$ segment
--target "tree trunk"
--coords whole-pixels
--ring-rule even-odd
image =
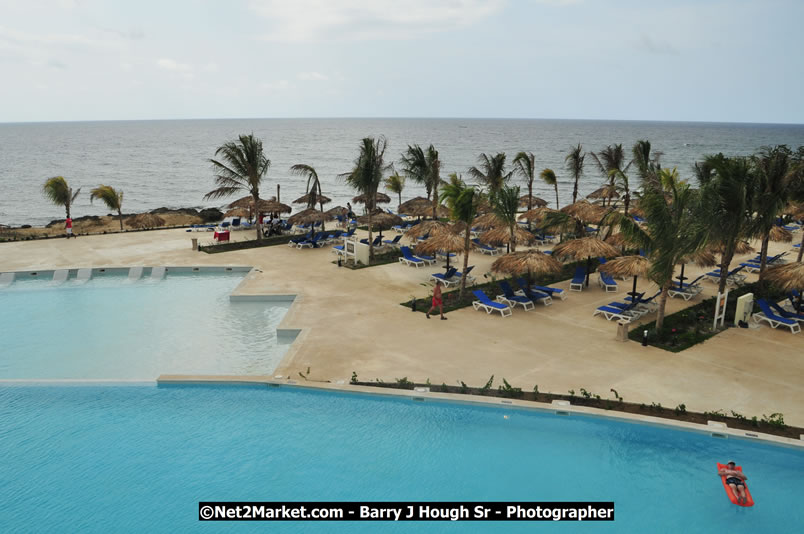
[[[510,237],[510,251],[515,253],[516,249],[515,228],[514,226],[510,226],[512,227],[509,227],[511,239]]]
[[[625,195],[624,202],[624,214],[627,218],[630,202],[630,192],[627,191]]]
[[[718,288],[718,292],[722,294],[725,290],[727,282],[727,275],[729,271],[729,267],[734,255],[734,245],[730,245],[724,254],[721,261],[720,270],[720,278]]]
[[[659,300],[656,323],[656,329],[657,333],[661,331],[665,315],[666,304],[668,299],[669,293],[669,288],[672,283],[672,279],[670,281],[665,283],[665,284],[662,288],[662,292],[660,296]]]
[[[66,210],[66,216],[67,218],[71,218],[70,213],[71,215],[71,209],[72,189],[68,187],[68,193],[65,206]]]
[[[555,209],[559,210],[560,209],[559,204],[559,197],[558,193],[557,182],[554,187],[555,187],[556,201],[557,208]]]
[[[459,298],[462,298],[464,294],[466,285],[466,280],[468,264],[468,257],[471,246],[471,232],[470,225],[468,224],[465,232],[463,265],[461,281],[459,294]]]
[[[279,202],[280,202],[280,184],[277,184],[277,188],[276,201]]]
[[[374,254],[372,242],[373,241],[372,232],[372,221],[371,221],[373,209],[368,209],[368,242],[370,250],[369,253],[369,263],[371,264],[374,258]]]
[[[260,215],[259,202],[259,196],[258,192],[256,193],[252,193],[253,202],[255,209],[257,223],[256,228],[256,236],[257,240],[261,240],[263,236],[262,227],[260,220],[261,219]]]
[[[438,185],[437,183],[433,185],[433,221],[437,220],[438,195]]]
[[[574,185],[572,201],[573,205],[575,203],[577,199],[578,189],[578,184],[579,176],[576,175],[574,181]]]
[[[401,199],[401,189],[398,193],[398,197],[399,201],[398,206],[398,211],[399,209],[399,205],[400,207],[402,202]]]
[[[532,176],[528,182],[528,211],[532,210],[532,204],[533,200],[532,189],[533,180]],[[528,219],[528,230],[532,232],[532,219]]]
[[[120,208],[118,208],[118,212],[120,227],[121,233],[124,229],[123,226],[123,219],[122,212]]]
[[[802,240],[800,245],[798,253],[797,262],[802,262],[802,256],[804,253],[804,233],[802,236]]]
[[[760,267],[759,280],[761,281],[765,273],[767,265],[767,257],[769,241],[769,230],[763,237],[761,246],[760,257]]]

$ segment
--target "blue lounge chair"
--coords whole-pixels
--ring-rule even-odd
[[[481,290],[474,290],[473,293],[477,300],[473,301],[473,308],[476,310],[482,310],[489,314],[495,311],[500,312],[502,317],[512,316],[512,310],[510,306],[497,302],[493,301]]]
[[[482,243],[477,238],[473,238],[471,241],[480,252],[484,254],[494,255],[499,253],[499,249],[496,247]]]
[[[399,258],[399,261],[409,266],[413,265],[414,266],[419,267],[424,265],[428,265],[436,262],[427,260],[419,256],[415,256],[412,252],[409,247],[403,246],[399,248],[402,253],[402,257]]]
[[[647,314],[648,310],[644,308],[640,308],[635,304],[631,302],[611,302],[605,306],[609,307],[616,308],[621,310],[622,314],[632,317],[634,319],[638,319]]]
[[[381,246],[382,242],[382,238],[378,235],[372,242],[372,246],[375,247]],[[369,244],[369,242],[367,238],[362,238],[364,239],[360,239],[360,243],[367,245]]]
[[[788,311],[775,302],[771,301],[768,303],[775,313],[785,318],[795,320],[799,322],[804,322],[804,314],[797,313]]]
[[[499,295],[496,297],[497,301],[507,304],[513,308],[517,305],[522,306],[525,311],[535,308],[534,302],[526,296],[516,295],[506,280],[497,283],[503,292],[503,295]]]
[[[565,291],[562,289],[536,285],[532,285],[528,288],[531,292],[538,291],[547,294],[552,297],[557,297],[562,300],[566,300],[567,296]],[[523,291],[528,287],[526,280],[523,278],[518,278],[516,281]]]
[[[354,228],[350,228],[347,232],[341,235],[341,237],[345,239],[353,236],[355,232],[356,229]]]
[[[437,262],[436,258],[431,256],[420,254],[418,254],[415,256],[429,263],[433,264]]]
[[[324,232],[317,232],[313,237],[307,240],[301,242],[296,245],[297,249],[308,248],[319,248],[319,243],[324,237]]]
[[[655,294],[650,297],[643,299],[644,294],[639,294],[634,307],[647,310],[650,314],[658,310],[658,305],[655,301],[656,298],[661,295],[662,290],[660,288]],[[634,302],[634,299],[630,295],[624,299],[629,302]]]
[[[518,283],[520,289],[516,291],[512,290],[507,281],[499,282],[501,288],[503,288],[504,292],[508,289],[513,293],[519,296],[522,296],[530,300],[535,303],[540,302],[547,307],[552,304],[552,298],[550,294],[537,290],[528,287],[526,283]]]
[[[586,270],[584,266],[577,266],[570,284],[569,290],[574,291],[582,291],[583,289],[586,278]]]
[[[309,232],[304,236],[290,239],[291,240],[287,243],[291,247],[297,247],[299,244],[312,238],[312,232],[313,231]]]
[[[474,265],[472,265],[467,267],[466,272],[466,277],[467,281],[474,283],[475,278],[470,274],[474,267]],[[461,278],[464,274],[460,272],[456,272],[454,276],[457,278]]]
[[[398,246],[399,243],[401,238],[402,238],[402,234],[398,234],[391,240],[383,240],[382,243],[387,246]]]
[[[799,323],[795,320],[780,316],[773,312],[771,308],[764,299],[758,299],[757,303],[762,311],[753,314],[753,319],[757,324],[762,321],[766,321],[774,329],[780,326],[784,326],[789,328],[793,334],[799,333],[801,330]]]
[[[618,290],[618,286],[616,282],[612,277],[605,273],[599,271],[599,285],[607,291],[605,292],[615,292]]]
[[[727,274],[726,281],[727,285],[741,285],[747,277],[739,272],[746,268],[741,265],[731,271]],[[718,268],[705,274],[705,276],[710,282],[719,283],[721,275],[720,269]]]
[[[595,311],[592,316],[603,315],[606,320],[611,320],[615,319],[623,321],[627,323],[631,322],[633,316],[628,314],[623,310],[617,307],[609,306],[599,306]]]
[[[457,268],[451,267],[444,273],[434,273],[430,275],[431,280],[434,282],[440,281],[442,283],[447,287],[451,286],[451,285],[460,283],[460,276],[455,276],[457,272]]]
[[[670,289],[669,288],[668,295],[672,298],[677,297],[681,297],[686,301],[688,301],[701,293],[703,288],[698,282],[703,279],[706,275],[704,274],[695,279],[691,282],[687,283],[682,282],[680,286],[675,281]]]

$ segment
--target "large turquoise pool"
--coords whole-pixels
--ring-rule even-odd
[[[0,379],[86,379],[153,380],[161,374],[271,374],[289,346],[277,339],[276,328],[289,308],[289,302],[233,302],[228,298],[246,274],[234,272],[169,274],[162,280],[141,279],[131,283],[124,275],[99,275],[82,284],[71,279],[57,286],[45,279],[24,278],[0,290]]]
[[[0,522],[3,532],[431,532],[613,532],[756,533],[797,531],[804,520],[804,508],[800,507],[804,456],[801,451],[732,439],[577,416],[565,417],[519,410],[304,391],[290,387],[187,387],[0,384]],[[199,523],[197,502],[218,500],[307,501],[316,500],[615,501],[615,523]],[[743,463],[757,505],[748,510],[729,503],[715,471],[715,462],[731,459]]]

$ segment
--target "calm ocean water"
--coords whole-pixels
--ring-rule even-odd
[[[281,200],[287,203],[304,194],[305,179],[290,176],[288,168],[295,163],[313,164],[322,180],[323,192],[335,201],[329,206],[342,205],[355,194],[335,176],[350,169],[361,137],[385,135],[389,142],[387,161],[396,161],[408,144],[434,144],[440,152],[444,177],[451,172],[465,173],[480,153],[507,152],[511,159],[520,149],[535,152],[538,168],[550,167],[557,172],[562,205],[571,197],[571,186],[562,161],[570,146],[580,142],[586,150],[597,151],[612,143],[622,143],[629,148],[638,139],[649,139],[655,150],[663,151],[663,166],[677,166],[683,176],[690,176],[692,163],[706,154],[720,152],[732,155],[753,153],[758,147],[775,144],[804,145],[804,125],[781,125],[542,120],[429,119],[234,119],[214,120],[144,121],[0,124],[0,224],[42,224],[64,216],[63,208],[51,205],[41,194],[41,185],[48,176],[64,175],[74,187],[83,187],[73,210],[73,216],[106,214],[107,208],[89,202],[89,188],[104,183],[124,190],[124,212],[136,212],[161,207],[221,206],[227,202],[204,202],[203,195],[213,188],[213,176],[208,162],[217,147],[240,134],[252,132],[262,138],[272,164],[261,196],[267,198],[276,194],[276,184],[281,184]],[[598,187],[604,180],[588,160],[581,190],[585,195]],[[408,184],[403,194],[403,201],[424,192],[414,184]],[[535,193],[548,200],[555,198],[552,190],[539,183]]]

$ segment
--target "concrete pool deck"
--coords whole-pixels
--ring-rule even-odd
[[[591,315],[595,307],[623,297],[631,282],[621,282],[619,293],[605,293],[597,287],[595,274],[589,289],[529,312],[517,311],[508,319],[467,308],[449,313],[446,323],[412,312],[398,303],[427,295],[430,287],[423,287],[430,273],[444,270],[439,266],[419,269],[392,264],[358,270],[338,269],[329,248],[299,250],[278,246],[216,254],[191,251],[190,237],[210,241],[210,234],[165,230],[0,244],[0,272],[75,267],[235,265],[253,265],[255,269],[239,288],[239,294],[299,295],[279,328],[302,332],[275,373],[297,379],[310,368],[309,379],[348,382],[354,370],[361,381],[407,379],[417,382],[482,385],[494,374],[494,388],[503,380],[529,391],[537,383],[540,391],[561,393],[582,388],[606,398],[611,397],[610,388],[616,389],[626,402],[658,403],[671,408],[682,403],[691,411],[732,410],[748,417],[781,412],[788,424],[804,427],[804,335],[767,327],[729,330],[678,355],[632,342],[615,342],[616,324]],[[474,253],[469,257],[479,279],[488,271],[493,258]],[[699,301],[669,300],[668,314]],[[771,254],[791,249],[789,244],[771,244]],[[704,283],[704,298],[715,293],[716,285]],[[643,280],[639,285],[641,291],[655,292],[655,287]],[[691,266],[688,276],[696,277],[701,271]],[[567,289],[567,281],[556,285]]]

